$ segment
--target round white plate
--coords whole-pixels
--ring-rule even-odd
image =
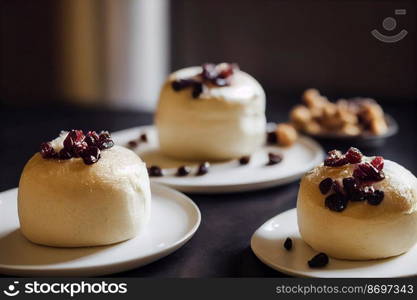
[[[169,254],[181,247],[191,238],[199,226],[201,218],[200,211],[193,201],[183,194],[163,186],[152,184],[152,213],[150,223],[136,238],[113,245],[96,247],[72,248],[58,248],[42,246],[31,243],[22,236],[19,230],[19,224],[17,212],[17,188],[0,193],[0,273],[9,275],[26,276],[94,276],[110,274],[136,268],[152,262]]]
[[[302,240],[298,230],[296,209],[291,209],[274,217],[263,224],[253,235],[251,241],[251,247],[256,256],[264,263],[270,267],[283,273],[294,276],[309,277],[334,278],[399,277],[413,276],[417,275],[417,245],[413,247],[410,251],[402,255],[391,258],[378,260],[360,261],[351,261],[334,259],[330,257],[330,262],[326,267],[319,269],[310,269],[306,262],[318,253]],[[287,237],[291,238],[293,242],[293,246],[292,250],[288,251],[282,246]]]
[[[195,176],[197,162],[173,160],[163,155],[158,151],[158,140],[155,126],[142,126],[112,133],[112,137],[117,144],[126,146],[129,141],[137,139],[141,133],[146,133],[148,137],[148,143],[141,143],[133,150],[149,165],[157,165],[164,168],[165,173],[164,177],[151,177],[151,181],[163,184],[184,192],[207,193],[219,193],[255,190],[286,184],[298,179],[309,170],[322,162],[324,153],[320,145],[308,137],[301,137],[293,146],[286,148],[275,146],[265,146],[252,155],[250,164],[241,166],[236,160],[218,163],[211,163],[210,171],[204,176]],[[268,160],[268,152],[282,153],[284,158],[281,163],[271,166],[265,165]],[[185,177],[179,177],[175,176],[176,169],[182,165],[186,165],[192,168],[191,174]]]

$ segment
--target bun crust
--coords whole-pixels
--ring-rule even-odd
[[[230,86],[224,87],[210,87],[203,92],[197,100],[192,98],[190,89],[184,89],[180,91],[174,91],[171,86],[174,80],[191,77],[201,72],[201,67],[190,67],[171,74],[163,86],[161,91],[155,119],[156,124],[158,129],[160,148],[165,155],[180,159],[193,160],[224,160],[236,158],[253,153],[257,149],[264,143],[266,127],[265,110],[265,94],[259,83],[247,73],[236,70]]]
[[[87,165],[79,158],[74,158],[67,160],[43,159],[39,153],[35,154],[26,165],[20,179],[18,195],[18,208],[21,231],[26,238],[35,243],[51,246],[64,247],[96,246],[110,244],[133,238],[148,221],[150,217],[151,199],[149,180],[145,164],[138,156],[128,149],[119,146],[115,146],[101,152],[101,157],[96,164]]]
[[[386,179],[372,185],[377,189],[384,191],[384,199],[377,207],[364,202],[349,202],[347,208],[341,212],[334,212],[325,207],[324,202],[325,196],[320,193],[318,186],[321,181],[328,177],[334,179],[352,176],[353,166],[349,165],[336,168],[321,165],[317,167],[302,178],[298,195],[297,206],[298,224],[301,235],[304,241],[317,251],[325,253],[335,258],[355,260],[377,259],[399,255],[409,250],[417,241],[417,179],[413,174],[395,162],[385,160],[384,172]]]

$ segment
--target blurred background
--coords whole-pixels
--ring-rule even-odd
[[[417,94],[416,29],[416,1],[297,1],[255,0],[224,1],[160,0],[42,0],[38,1],[2,0],[0,14],[0,100],[3,105],[23,106],[46,103],[61,103],[111,108],[152,111],[156,104],[159,88],[165,77],[172,70],[205,62],[237,61],[241,68],[256,77],[265,88],[269,102],[296,103],[304,89],[314,86],[329,97],[371,96],[382,102],[415,102]],[[408,36],[396,43],[383,43],[371,35],[373,28],[389,37],[405,29]],[[391,17],[391,27],[383,26],[384,19]],[[396,15],[395,9],[404,9],[406,14]]]
[[[267,121],[287,121],[290,107],[299,102],[304,89],[314,87],[333,100],[342,97],[365,96],[375,98],[398,123],[400,132],[376,148],[362,149],[366,155],[380,155],[400,163],[417,175],[417,76],[416,1],[346,0],[342,1],[212,0],[0,0],[0,149],[0,192],[17,186],[23,166],[38,149],[41,142],[53,139],[62,130],[74,129],[115,131],[152,123],[160,86],[169,72],[181,68],[206,62],[235,62],[261,82],[267,94]],[[284,186],[261,191],[215,196],[193,195],[193,199],[201,209],[204,222],[192,241],[171,256],[139,270],[133,270],[120,276],[200,277],[283,276],[263,265],[253,254],[248,244],[253,231],[269,218],[281,211],[294,207],[299,185],[295,182]],[[389,42],[380,41],[370,33],[375,30]],[[328,150],[339,146],[321,144]]]

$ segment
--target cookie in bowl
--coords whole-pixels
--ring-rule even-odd
[[[91,131],[85,134],[80,130],[72,130],[68,132],[62,132],[59,137],[49,142],[42,144],[40,151],[33,156],[25,166],[20,179],[18,193],[18,209],[21,233],[29,240],[35,243],[49,246],[62,247],[71,247],[94,246],[112,244],[133,238],[144,228],[150,218],[151,204],[150,184],[145,163],[132,151],[114,144],[109,133],[105,132],[98,133]]]
[[[205,64],[200,67],[191,67],[179,70],[170,75],[161,90],[155,118],[155,122],[158,132],[160,150],[164,155],[178,159],[206,161],[227,160],[237,158],[251,154],[264,144],[266,128],[265,107],[265,94],[263,88],[253,77],[239,69],[235,64],[222,63],[217,65],[213,64]]]
[[[324,162],[305,175],[301,180],[297,203],[297,217],[299,230],[303,240],[315,250],[339,259],[360,260],[379,259],[399,255],[408,251],[417,241],[417,178],[403,166],[379,156],[371,157],[364,156],[357,148],[351,148],[344,154],[336,150],[330,152]]]

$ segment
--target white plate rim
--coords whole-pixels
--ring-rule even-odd
[[[151,191],[155,191],[156,194],[161,191],[176,195],[176,200],[168,199],[171,201],[181,201],[183,205],[184,203],[192,208],[196,218],[196,222],[183,237],[172,244],[167,248],[165,248],[160,251],[147,256],[148,258],[145,263],[142,263],[144,256],[113,263],[92,265],[87,267],[60,267],[48,266],[47,268],[35,265],[19,266],[13,266],[0,264],[0,274],[8,275],[27,276],[70,276],[68,277],[75,276],[98,276],[107,275],[134,269],[141,267],[156,261],[174,252],[180,248],[191,239],[198,229],[201,223],[201,213],[198,207],[191,198],[180,192],[169,187],[156,183],[151,183]],[[0,192],[0,196],[4,193],[17,191],[18,188],[14,188]]]
[[[157,182],[150,177],[151,181],[167,186],[182,192],[191,193],[207,194],[228,193],[251,191],[253,191],[284,185],[295,181],[307,172],[322,162],[324,158],[325,152],[321,145],[313,139],[305,135],[301,135],[298,141],[314,151],[314,158],[309,162],[307,166],[290,176],[278,178],[274,178],[267,180],[254,180],[246,182],[233,184],[215,184],[209,185],[187,184],[173,184],[168,182],[164,182],[161,178],[157,178]],[[112,132],[112,136],[120,136],[134,130],[142,131],[153,130],[157,130],[155,125],[146,125],[142,126],[139,126],[128,128],[118,131]],[[268,123],[269,128],[273,123]]]
[[[282,212],[272,217],[267,220],[260,226],[256,229],[251,238],[250,243],[251,248],[256,257],[263,263],[269,267],[284,274],[296,277],[305,278],[347,278],[344,276],[333,276],[335,277],[327,276],[315,276],[313,270],[311,273],[302,271],[298,272],[283,266],[278,266],[270,260],[263,256],[259,253],[257,248],[255,245],[257,237],[257,233],[269,222],[274,219],[282,215],[287,214],[296,214],[296,208],[292,208]],[[349,277],[350,278],[371,278],[369,277],[378,278],[397,278],[408,277],[417,275],[417,270],[415,274],[407,274],[399,275],[394,277],[390,276],[377,276]],[[417,244],[416,246],[409,251],[417,251]],[[328,272],[337,273],[337,270],[330,270]],[[347,260],[342,260],[345,262],[350,262]],[[334,260],[339,260],[334,258],[330,258]],[[352,261],[353,264],[358,262]]]

